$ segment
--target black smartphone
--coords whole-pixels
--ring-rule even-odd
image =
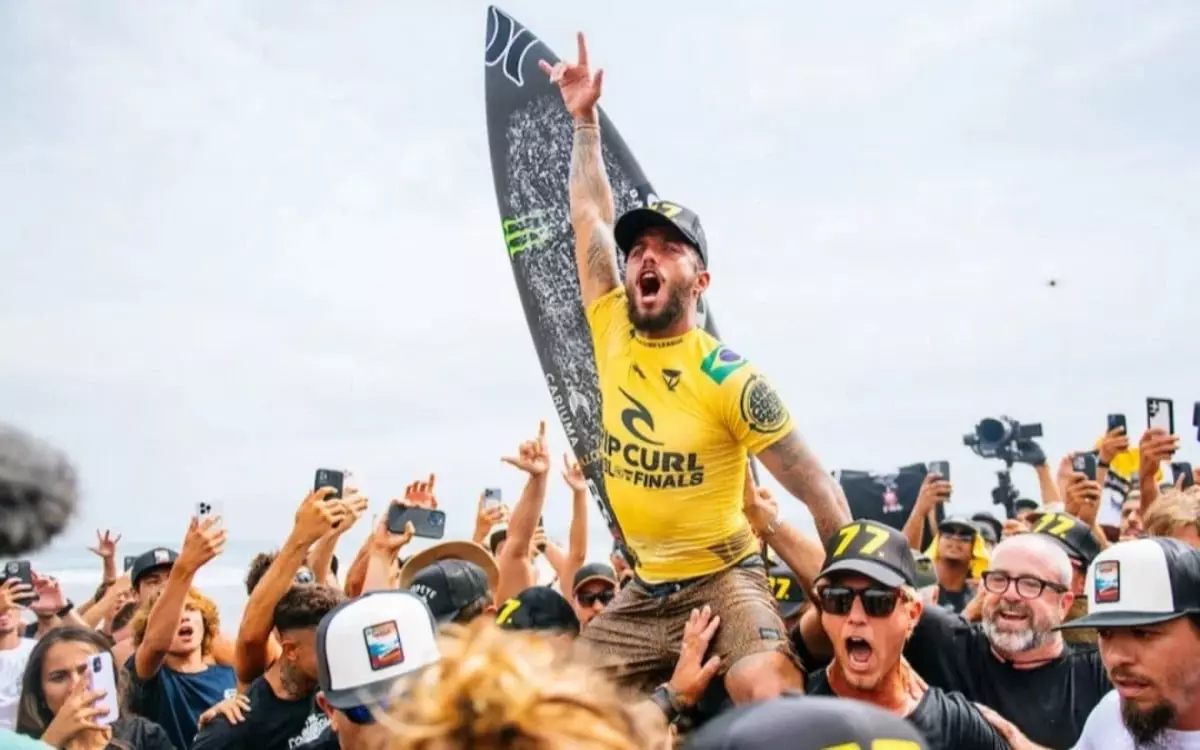
[[[1146,401],[1147,409],[1147,429],[1161,428],[1166,430],[1168,434],[1174,434],[1173,402],[1169,399],[1148,397]]]
[[[484,493],[484,503],[485,507],[490,507],[502,504],[502,493],[500,488],[491,487],[493,488],[485,488]]]
[[[1172,462],[1171,467],[1173,475],[1172,481],[1174,485],[1179,485],[1180,478],[1183,477],[1181,488],[1186,489],[1192,487],[1195,483],[1193,469],[1190,463],[1186,462]]]
[[[396,534],[403,533],[407,523],[412,522],[415,535],[424,538],[441,539],[445,533],[445,515],[443,511],[392,504],[388,510],[387,524],[389,531]]]
[[[1097,455],[1091,452],[1086,452],[1074,456],[1072,463],[1073,470],[1082,473],[1091,481],[1095,481],[1097,477]]]
[[[29,586],[33,587],[33,580],[31,564],[28,560],[16,560],[5,562],[3,568],[3,575],[0,580],[17,579]]]
[[[324,469],[317,469],[315,473],[314,486],[314,491],[318,490],[324,487],[332,487],[336,492],[330,498],[341,498],[343,493],[344,483],[344,472],[338,470]]]
[[[943,460],[939,461],[931,461],[928,466],[929,473],[938,474],[943,480],[950,481],[950,465],[948,461]]]
[[[1107,432],[1110,433],[1114,430],[1119,429],[1126,434],[1128,434],[1126,418],[1124,414],[1107,414]]]
[[[138,556],[132,556],[128,555],[124,557],[124,565],[123,570],[128,572],[132,568]]]
[[[1200,440],[1200,400],[1194,403],[1193,418],[1193,426],[1197,428],[1197,440]]]

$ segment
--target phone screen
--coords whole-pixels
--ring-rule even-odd
[[[1149,429],[1161,428],[1169,433],[1174,433],[1173,414],[1173,402],[1169,399],[1147,398],[1147,424]]]

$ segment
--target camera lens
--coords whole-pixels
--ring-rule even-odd
[[[430,526],[442,526],[444,522],[444,516],[437,514],[431,514],[430,519]]]

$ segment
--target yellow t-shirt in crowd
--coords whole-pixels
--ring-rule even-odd
[[[759,453],[790,432],[793,420],[769,381],[744,359],[699,327],[672,339],[646,339],[637,334],[628,318],[625,288],[620,287],[594,301],[586,311],[593,338],[602,402],[603,437],[600,450],[609,502],[628,545],[637,558],[636,574],[650,583],[679,580],[722,571],[759,549],[741,507],[748,455]]]

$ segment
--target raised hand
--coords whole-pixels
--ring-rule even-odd
[[[1102,494],[1102,487],[1097,481],[1089,480],[1085,474],[1075,471],[1068,480],[1065,493],[1064,506],[1066,512],[1091,525],[1095,520]]]
[[[231,725],[236,725],[245,720],[245,715],[251,711],[250,699],[244,694],[238,693],[217,703],[200,715],[197,723],[199,728],[204,726],[219,715],[224,716]]]
[[[509,517],[509,509],[501,503],[488,503],[486,493],[481,493],[477,509],[475,529],[473,539],[478,542],[482,542],[495,525],[507,522]]]
[[[33,573],[33,590],[38,599],[29,605],[29,609],[36,614],[44,617],[54,615],[66,606],[67,600],[58,581],[54,578],[49,576],[43,577]]]
[[[73,691],[60,708],[41,737],[42,742],[51,747],[66,747],[69,741],[86,732],[93,731],[102,731],[106,728],[94,720],[107,713],[107,708],[94,704],[106,695],[105,691],[91,691],[87,686],[86,680],[80,680]]]
[[[369,542],[370,553],[375,556],[384,557],[390,560],[395,560],[398,556],[400,550],[411,541],[415,533],[414,525],[408,521],[402,533],[393,533],[388,526],[388,513],[384,512],[381,517],[376,520],[376,524]],[[392,504],[401,504],[394,500]]]
[[[15,607],[24,606],[36,597],[33,587],[24,583],[18,578],[9,578],[0,583],[0,615],[4,614]]]
[[[1123,427],[1117,427],[1107,433],[1101,443],[1098,453],[1098,460],[1103,463],[1108,464],[1112,462],[1115,457],[1129,450],[1129,438]]]
[[[587,46],[584,34],[580,31],[577,35],[578,59],[575,63],[562,62],[552,65],[544,60],[539,60],[539,66],[560,89],[568,112],[577,120],[594,122],[597,116],[596,107],[602,91],[603,77],[603,69],[598,69],[593,73],[589,67]]]
[[[917,501],[915,505],[923,509],[927,512],[941,504],[948,501],[952,492],[952,484],[935,473],[931,472],[926,474],[920,489]]]
[[[184,572],[193,574],[223,551],[227,540],[227,533],[221,522],[220,517],[214,515],[201,520],[195,517],[192,518],[175,566]]]
[[[546,442],[546,424],[543,419],[539,424],[537,436],[534,440],[526,441],[521,444],[517,456],[511,456],[501,457],[503,462],[520,469],[533,476],[542,476],[548,471],[550,463]]]
[[[360,504],[365,509],[366,500],[357,495],[351,496],[349,501],[334,498],[335,488],[323,487],[309,493],[301,503],[295,515],[293,530],[295,540],[307,545],[312,544],[331,531],[340,524],[348,522],[354,516],[348,503],[353,503],[356,509]]]
[[[563,467],[562,476],[573,492],[586,492],[588,488],[586,478],[579,463],[572,460],[569,453],[564,453],[563,460]]]
[[[1146,431],[1140,440],[1139,447],[1140,477],[1150,477],[1156,475],[1163,461],[1169,461],[1179,447],[1180,441],[1179,436],[1171,434],[1162,428],[1154,428]]]
[[[439,508],[435,492],[436,474],[430,473],[426,481],[416,481],[411,483],[406,487],[403,499],[403,504],[412,507],[418,507],[432,510]]]
[[[117,534],[114,539],[111,535],[111,530],[105,530],[102,535],[99,530],[96,531],[97,541],[97,546],[88,548],[92,553],[104,559],[108,560],[115,559],[116,553],[116,545],[121,539],[121,535]]]

